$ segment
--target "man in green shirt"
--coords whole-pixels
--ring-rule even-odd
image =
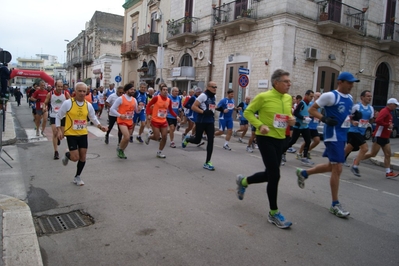
[[[267,189],[267,193],[269,201],[270,209],[268,216],[268,221],[280,228],[288,228],[293,224],[286,220],[283,215],[279,212],[277,205],[277,197],[278,185],[280,177],[280,166],[285,138],[285,132],[287,127],[295,124],[295,117],[293,117],[291,112],[292,102],[292,98],[288,93],[291,83],[288,72],[278,68],[272,75],[271,82],[273,86],[271,90],[258,94],[249,105],[244,112],[244,116],[256,129],[256,137],[261,155],[265,166],[265,170],[246,177],[242,175],[238,175],[236,180],[237,186],[237,196],[242,201],[246,189],[249,184],[261,183],[268,182]],[[258,112],[258,118],[254,117],[256,112]]]

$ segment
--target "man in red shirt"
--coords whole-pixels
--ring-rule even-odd
[[[36,136],[39,136],[40,119],[41,121],[42,119],[41,124],[42,127],[41,134],[45,137],[44,131],[46,126],[47,118],[47,113],[46,109],[43,109],[48,92],[46,89],[45,82],[40,80],[39,85],[39,89],[36,90],[30,98],[31,101],[36,103],[35,126],[36,124]]]
[[[363,160],[369,159],[371,156],[375,158],[381,147],[384,153],[384,165],[386,172],[386,178],[394,178],[399,176],[399,173],[395,173],[391,170],[390,165],[391,150],[390,145],[390,136],[392,132],[393,124],[392,122],[393,120],[391,112],[399,106],[399,102],[394,98],[390,98],[387,102],[387,106],[380,111],[375,121],[376,127],[373,133],[373,143],[370,151],[364,156]]]

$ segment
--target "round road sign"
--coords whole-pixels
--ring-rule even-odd
[[[242,74],[242,75],[239,76],[239,78],[238,82],[241,87],[247,87],[249,83],[249,79],[247,75]]]

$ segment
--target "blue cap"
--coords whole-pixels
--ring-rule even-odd
[[[343,72],[339,74],[338,79],[338,80],[352,82],[359,82],[360,80],[355,78],[351,73],[347,72]]]

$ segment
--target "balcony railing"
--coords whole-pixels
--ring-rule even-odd
[[[392,22],[390,23],[380,23],[379,25],[381,26],[380,31],[380,38],[381,40],[390,41],[394,41],[399,42],[399,23]]]
[[[43,66],[39,66],[25,65],[17,65],[17,68],[24,69],[39,70],[43,68]]]
[[[92,53],[87,53],[89,54],[85,54],[83,57],[83,61],[88,64],[90,64],[94,61],[93,60],[94,57]]]
[[[184,17],[177,20],[172,19],[167,21],[167,29],[168,33],[167,38],[170,39],[177,35],[189,35],[193,34],[195,35],[198,31],[198,18],[192,17],[187,17],[189,16],[185,17]]]
[[[338,25],[348,27],[346,28],[355,29],[364,32],[364,14],[367,10],[361,10],[345,4],[338,0],[327,0],[318,2],[318,20],[319,24],[325,25],[333,27],[333,25],[338,23]],[[342,29],[334,28],[335,31],[342,32]]]
[[[137,43],[135,39],[134,41],[130,41],[126,42],[121,45],[121,53],[122,55],[130,53],[136,53],[138,52],[137,47]]]
[[[249,8],[246,3],[245,5],[241,4],[242,1],[232,1],[234,2],[225,3],[220,6],[213,8],[213,25],[216,25],[231,22],[236,20],[240,20],[248,18],[251,19],[257,19],[257,5],[253,4]]]
[[[147,50],[151,50],[155,47],[156,48],[159,44],[159,33],[154,32],[150,32],[141,35],[137,37],[137,45],[138,49]]]

